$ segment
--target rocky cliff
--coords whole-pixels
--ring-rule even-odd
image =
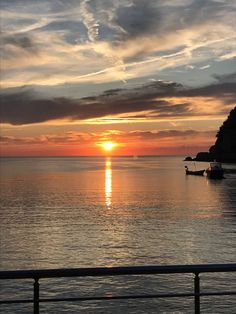
[[[214,145],[210,147],[209,152],[202,152],[197,154],[196,159],[196,160],[203,161],[207,161],[216,160],[222,162],[231,162],[236,163],[236,106],[230,113],[228,117],[221,127],[220,128],[216,136],[217,137],[216,141]]]

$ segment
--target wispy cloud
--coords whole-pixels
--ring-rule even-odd
[[[89,0],[83,0],[80,6],[82,18],[83,22],[86,27],[88,31],[88,37],[93,43],[98,38],[99,32],[99,23],[97,19],[96,21],[95,13],[92,6],[89,4],[93,1]]]
[[[30,2],[26,0],[22,0],[20,6],[18,1],[2,1],[2,26],[3,45],[2,66],[4,70],[2,74],[2,87],[8,87],[37,84],[46,85],[54,85],[71,82],[84,83],[106,83],[120,80],[124,81],[155,75],[167,69],[175,69],[180,66],[195,67],[200,63],[208,64],[209,60],[217,62],[233,59],[236,50],[235,37],[235,4],[230,1],[164,1],[152,1],[145,2],[138,0],[111,0],[51,1]]]

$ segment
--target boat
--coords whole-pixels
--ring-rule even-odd
[[[220,162],[211,162],[209,168],[206,169],[207,178],[208,177],[212,179],[220,179],[224,178],[224,168],[223,170],[222,166]]]
[[[185,171],[187,176],[188,175],[203,176],[204,175],[205,169],[203,170],[197,170],[193,171],[189,170],[187,166],[185,166]]]

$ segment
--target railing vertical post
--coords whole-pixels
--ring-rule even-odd
[[[34,278],[34,291],[33,300],[34,314],[39,314],[39,278]]]
[[[200,280],[199,273],[195,273],[194,282],[194,296],[195,300],[194,298],[195,306],[195,314],[200,314]]]

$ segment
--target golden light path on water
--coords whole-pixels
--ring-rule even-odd
[[[110,157],[106,159],[105,170],[105,200],[107,208],[110,209],[112,202],[112,170]]]

